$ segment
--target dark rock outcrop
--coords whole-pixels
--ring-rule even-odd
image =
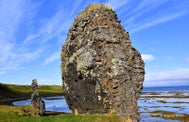
[[[137,106],[137,99],[139,98],[143,84],[144,78],[144,63],[139,52],[135,48],[131,46],[131,42],[129,38],[129,33],[124,30],[119,21],[115,12],[110,7],[105,5],[98,4],[96,5],[90,5],[86,10],[82,12],[76,17],[74,22],[70,29],[65,43],[62,48],[61,57],[62,62],[61,66],[63,85],[64,90],[65,98],[69,107],[73,112],[84,113],[107,113],[111,111],[115,111],[117,115],[121,116],[127,120],[131,120],[135,122],[139,120],[139,116]]]
[[[31,86],[33,91],[32,95],[31,96],[31,105],[35,108],[39,110],[40,115],[43,115],[45,112],[45,103],[41,98],[38,91],[38,86],[37,81],[38,80],[34,79],[33,78]]]

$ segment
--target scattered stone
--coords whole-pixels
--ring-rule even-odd
[[[137,105],[137,100],[141,94],[141,90],[143,86],[144,76],[144,63],[139,52],[135,48],[131,46],[131,42],[129,37],[129,33],[124,30],[120,23],[115,12],[108,6],[100,4],[94,4],[89,6],[86,10],[80,13],[76,18],[67,35],[67,39],[62,48],[61,57],[62,62],[61,66],[64,95],[67,103],[72,112],[76,114],[89,113],[107,113],[111,111],[115,111],[117,115],[121,116],[127,120],[135,122],[139,121],[139,115]]]
[[[38,91],[38,86],[37,81],[38,80],[34,79],[33,78],[31,86],[33,91],[32,95],[31,96],[31,105],[35,108],[39,110],[40,114],[40,115],[44,115],[45,111],[45,103],[41,98]]]

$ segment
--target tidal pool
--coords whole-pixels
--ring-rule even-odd
[[[70,109],[69,109],[65,100],[63,96],[54,96],[52,97],[45,97],[41,98],[43,99],[45,103],[46,111],[50,111],[59,112],[71,113]],[[31,99],[26,99],[28,100],[24,100],[13,102],[13,105],[18,106],[26,106],[31,104]]]
[[[139,111],[141,119],[140,122],[182,122],[178,120],[172,120],[164,119],[162,116],[164,115],[158,115],[162,113],[153,113],[154,111],[158,111],[162,112],[166,111],[169,112],[173,112],[177,115],[189,114],[189,92],[186,93],[186,92],[181,95],[183,96],[175,96],[175,92],[162,92],[159,94],[152,95],[150,92],[143,94],[139,99],[138,101]],[[45,101],[46,108],[46,111],[51,111],[60,112],[71,113],[63,96],[55,96],[51,97],[45,97],[41,98]],[[30,105],[31,100],[30,99],[26,99],[28,100],[25,100],[13,102],[13,105],[18,106],[25,106]]]

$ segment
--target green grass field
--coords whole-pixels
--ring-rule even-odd
[[[0,99],[11,98],[26,97],[30,97],[32,93],[32,89],[31,86],[27,85],[21,85],[5,84],[1,84],[0,82]],[[49,86],[50,85],[41,85],[43,86],[39,86],[39,92],[41,96],[52,95],[56,95],[60,94],[59,95],[63,93],[62,88],[62,87],[57,85],[53,85]]]
[[[29,106],[20,107],[12,106],[0,105],[0,122],[124,122],[119,117],[114,114],[102,114],[84,115],[86,114],[80,115],[67,114],[63,114],[53,115],[49,114],[45,116],[38,116],[37,114],[37,110]]]

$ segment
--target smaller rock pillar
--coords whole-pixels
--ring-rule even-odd
[[[37,81],[38,80],[34,79],[33,78],[31,86],[33,91],[32,95],[31,96],[31,105],[35,108],[39,110],[40,114],[40,115],[44,115],[45,111],[45,103],[41,98],[38,91],[38,86]]]

